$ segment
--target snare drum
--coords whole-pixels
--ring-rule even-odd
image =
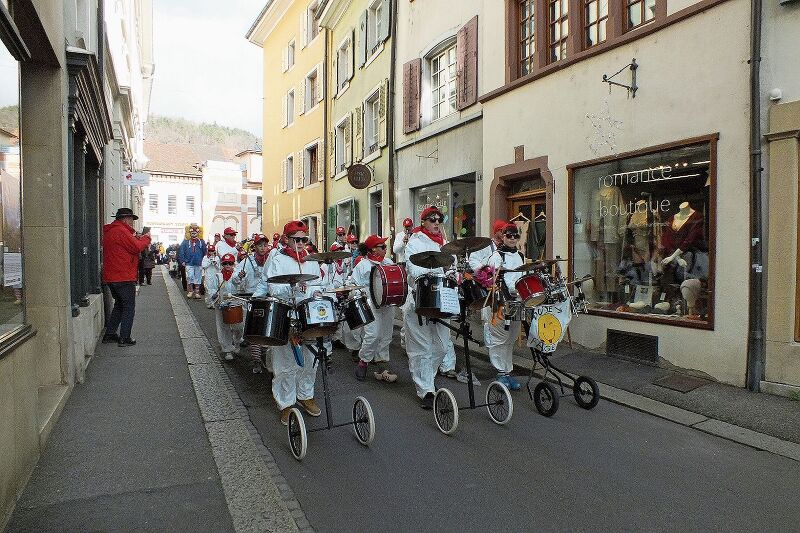
[[[450,318],[457,315],[458,311],[450,312],[446,312],[442,310],[443,304],[442,294],[444,290],[449,290],[456,291],[457,287],[457,283],[451,279],[440,275],[428,274],[420,277],[416,280],[415,289],[415,312],[419,315],[431,318]]]
[[[327,296],[317,296],[301,301],[298,305],[297,311],[301,329],[301,335],[305,338],[310,339],[332,335],[337,331],[338,323],[335,299]]]
[[[374,321],[374,315],[366,296],[359,291],[355,291],[343,304],[343,313],[349,328],[352,330],[362,327]]]
[[[534,307],[542,304],[548,299],[550,290],[550,284],[549,280],[544,273],[535,271],[522,277],[516,282],[515,287],[516,291],[526,307]]]
[[[289,312],[291,307],[288,303],[272,297],[256,298],[251,299],[249,303],[244,335],[245,339],[254,344],[258,345],[275,346],[284,345],[288,343],[290,323]]]
[[[240,304],[222,303],[220,306],[224,323],[229,325],[242,323],[244,317],[243,309]]]
[[[402,306],[406,301],[408,290],[407,274],[405,268],[397,265],[375,265],[372,269],[370,276],[370,292],[372,300],[376,308],[380,308],[391,305]]]

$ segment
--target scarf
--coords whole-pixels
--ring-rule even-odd
[[[294,259],[299,263],[305,262],[305,257],[309,254],[305,249],[301,250],[299,254],[294,250],[286,246],[281,252]]]
[[[236,248],[236,244],[237,244],[236,240],[234,238],[232,241],[230,240],[226,237],[224,240],[228,245],[234,248]]]
[[[233,273],[232,269],[231,271],[223,269],[222,272],[223,277],[224,281],[229,281],[231,278],[233,274]]]
[[[507,253],[511,253],[518,252],[518,251],[516,247],[511,247],[503,245],[499,247],[499,251]]]
[[[258,266],[262,267],[265,263],[266,260],[268,256],[268,252],[264,253],[266,254],[261,255],[257,252],[255,252],[254,255],[255,260]]]
[[[413,233],[421,232],[426,235],[432,240],[441,246],[444,244],[444,239],[441,233],[437,234],[434,234],[425,229],[423,226],[420,226],[414,230]]]
[[[383,257],[374,254],[370,252],[371,253],[368,253],[366,257],[371,261],[377,264],[381,264],[382,263],[385,256]]]

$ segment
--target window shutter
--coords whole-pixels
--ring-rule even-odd
[[[421,79],[421,59],[417,58],[408,62],[403,65],[403,132],[407,134],[420,129],[420,101]]]
[[[317,64],[316,88],[317,94],[317,103],[322,102],[324,95],[324,75],[325,73],[322,62]]]
[[[351,37],[349,55],[350,55],[348,63],[348,73],[347,71],[348,80],[352,79],[354,74],[354,68],[356,60],[355,54],[356,46],[356,33],[355,28],[351,33]]]
[[[295,100],[297,112],[296,111],[296,116],[302,116],[305,111],[305,104],[306,86],[308,82],[307,78],[304,78],[300,85],[295,93]]]
[[[477,74],[478,65],[477,48],[478,26],[478,18],[476,15],[460,29],[457,35],[457,78],[456,82],[457,92],[456,106],[459,111],[477,103]]]
[[[333,55],[332,60],[331,77],[333,78],[334,84],[331,88],[331,95],[335,95],[338,93],[340,81],[339,77],[338,68],[338,51]]]
[[[332,244],[336,239],[337,215],[337,207],[336,205],[328,207],[327,225],[328,245]]]
[[[286,173],[287,161],[285,160],[281,162],[281,188],[283,192],[287,192],[286,179]]]
[[[356,55],[359,67],[363,67],[366,61],[367,49],[367,11],[364,11],[360,17],[358,31],[358,42],[353,44],[356,46]]]
[[[319,182],[324,181],[324,152],[322,149],[322,141],[320,140],[317,144],[317,178]]]
[[[392,2],[386,1],[388,0],[383,0],[383,8],[381,11],[381,34],[377,36],[377,42],[384,42],[389,38],[390,11]]]
[[[300,22],[301,30],[300,35],[302,36],[301,45],[301,49],[305,49],[308,39],[307,13],[304,9],[300,16]]]
[[[282,118],[283,116],[282,128],[286,128],[288,124],[288,93],[285,93],[282,99]]]
[[[302,188],[304,183],[304,172],[303,149],[297,153],[295,163],[295,167],[294,178],[296,188]]]
[[[282,72],[286,72],[288,69],[288,46],[283,48],[282,53]]]
[[[344,133],[344,140],[343,144],[344,148],[344,162],[346,168],[352,164],[353,160],[352,141],[353,143],[353,127],[352,116],[351,119],[345,122]]]
[[[338,171],[336,167],[336,141],[334,131],[330,131],[328,135],[329,158],[329,162],[330,176],[332,177],[336,175]]]
[[[379,113],[378,138],[380,147],[385,147],[387,144],[387,114],[388,78],[381,84],[379,96]]]
[[[353,199],[350,204],[350,216],[351,224],[354,228],[354,234],[358,237],[360,234],[360,229],[358,211],[358,205],[357,200]]]
[[[353,152],[353,157],[355,161],[360,161],[363,157],[363,113],[362,104],[359,104],[352,113],[352,118],[351,123],[353,128],[354,134],[353,144],[352,148]]]

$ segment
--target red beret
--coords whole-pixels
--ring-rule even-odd
[[[225,228],[224,233],[226,235],[237,235],[237,231],[230,227],[226,227],[228,228]]]
[[[230,253],[228,253],[223,255],[221,259],[221,263],[234,263],[236,262],[236,258]]]
[[[414,224],[412,219],[410,218],[405,218],[402,223],[404,227],[410,227]]]
[[[426,208],[421,212],[420,219],[423,220],[431,216],[431,215],[438,214],[443,217],[443,215],[439,208],[435,206],[431,206]]]
[[[377,235],[370,235],[365,242],[366,247],[370,250],[375,247],[387,241],[388,237],[381,237]]]
[[[498,220],[495,220],[492,226],[492,235],[496,234],[496,233],[504,231],[505,226],[508,225],[508,222],[504,220],[496,219]]]
[[[336,228],[336,234],[339,235],[344,235],[346,232],[345,228],[340,226]]]
[[[289,236],[295,233],[300,232],[307,232],[308,230],[307,226],[301,221],[289,221],[284,227],[284,235]]]

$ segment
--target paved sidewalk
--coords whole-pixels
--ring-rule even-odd
[[[85,383],[75,387],[8,525],[8,531],[120,531],[125,530],[198,531],[233,532],[234,526],[192,385],[182,344],[160,272],[155,269],[152,286],[143,286],[137,300],[137,311],[133,334],[137,341],[137,346],[121,348],[114,344],[99,344],[88,369]]]

